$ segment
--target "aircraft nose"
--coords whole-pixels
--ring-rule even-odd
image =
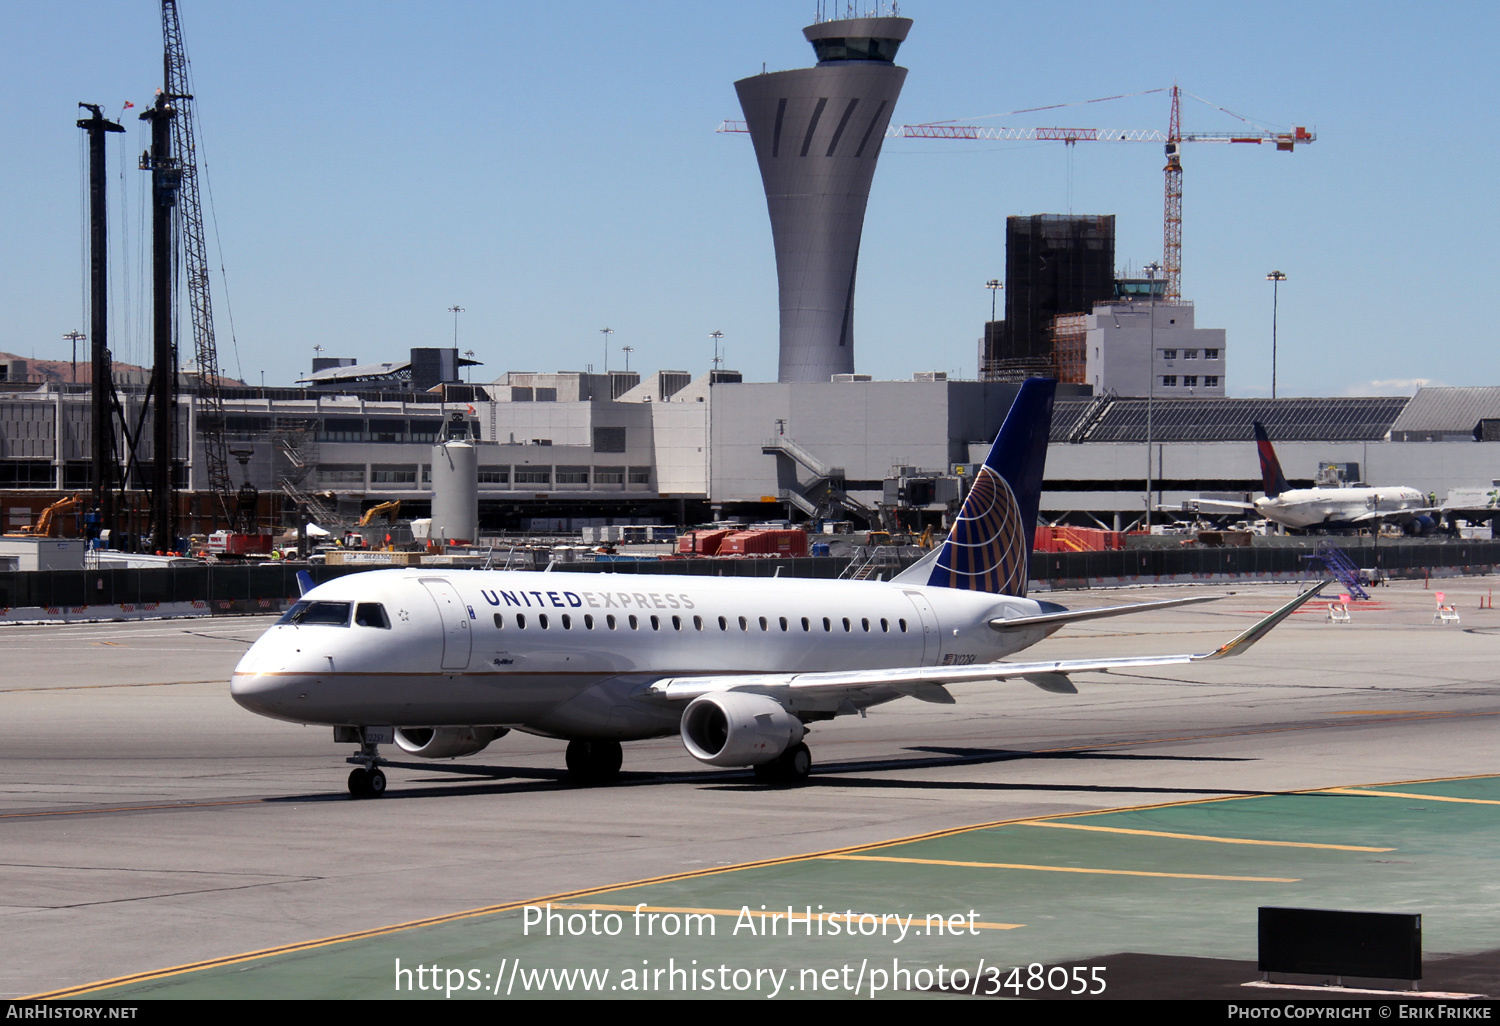
[[[280,699],[286,690],[287,682],[283,677],[263,675],[237,668],[231,676],[231,695],[237,703],[251,711],[266,715],[273,715],[281,703]]]

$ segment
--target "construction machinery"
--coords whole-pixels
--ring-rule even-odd
[[[38,517],[36,523],[17,532],[17,536],[30,537],[59,537],[63,517],[79,510],[83,503],[84,495],[76,494],[56,501],[44,509]]]

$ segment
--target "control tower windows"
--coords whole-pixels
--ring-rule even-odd
[[[854,60],[893,63],[902,40],[894,39],[869,38],[818,38],[811,41],[819,63]]]

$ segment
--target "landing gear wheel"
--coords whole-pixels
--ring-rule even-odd
[[[786,751],[777,761],[782,767],[787,782],[799,783],[805,780],[809,776],[812,763],[810,751],[806,744],[800,742]]]
[[[810,751],[806,745],[800,742],[788,749],[774,760],[753,767],[757,781],[770,784],[797,784],[806,780],[810,773],[811,765]]]
[[[348,780],[349,793],[355,798],[376,797],[382,796],[386,789],[387,783],[384,773],[377,768],[357,768],[350,773]]]
[[[572,783],[584,785],[608,782],[617,777],[622,764],[623,756],[621,745],[613,741],[574,740],[569,742],[566,751],[566,763]]]

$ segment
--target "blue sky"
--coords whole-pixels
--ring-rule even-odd
[[[459,304],[459,348],[476,350],[485,381],[504,370],[599,369],[608,325],[613,368],[632,345],[631,369],[707,369],[714,330],[723,330],[728,363],[756,381],[775,378],[777,338],[776,281],[768,219],[748,136],[715,134],[720,119],[739,117],[734,79],[812,63],[799,29],[813,19],[814,0],[539,4],[461,0],[180,0],[228,293],[216,292],[221,364],[250,381],[285,385],[308,369],[314,346],[366,361],[404,357],[409,346],[451,344]],[[1500,385],[1493,302],[1500,275],[1495,78],[1487,54],[1500,27],[1500,7],[1487,3],[999,3],[964,0],[905,0],[900,12],[916,21],[899,61],[911,71],[895,116],[898,123],[968,118],[1172,85],[1276,129],[1306,123],[1320,140],[1291,154],[1251,146],[1185,146],[1184,296],[1195,301],[1199,326],[1227,328],[1231,394],[1269,393],[1272,268],[1284,271],[1279,317],[1281,394],[1398,394],[1416,382]],[[1005,216],[1072,212],[1117,214],[1118,263],[1137,268],[1161,256],[1162,154],[1159,145],[888,140],[872,190],[861,255],[855,326],[858,371],[889,378],[935,368],[971,378],[990,297],[983,282],[1002,275]],[[66,359],[65,331],[88,329],[82,313],[82,147],[75,103],[137,104],[110,150],[116,264],[111,341],[118,357],[143,363],[148,333],[141,257],[144,126],[135,119],[160,81],[160,29],[154,0],[0,0],[11,45],[1,68],[0,351]],[[984,124],[1165,129],[1169,101],[1157,93],[1055,112],[986,119]],[[1184,130],[1232,130],[1242,124],[1211,107],[1185,100]]]

